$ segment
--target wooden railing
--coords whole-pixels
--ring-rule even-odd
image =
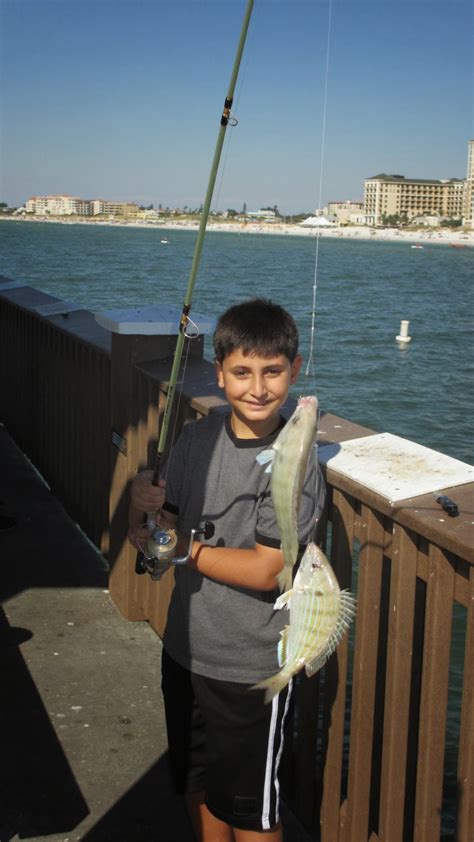
[[[108,544],[108,524],[110,413],[110,335],[96,325],[93,315],[87,311],[67,312],[48,317],[41,316],[37,309],[54,305],[54,298],[26,286],[1,291],[9,280],[0,278],[0,418],[41,473],[71,515],[99,548],[106,552]]]
[[[454,819],[444,822],[446,839],[472,840],[473,820],[472,768],[474,755],[472,707],[473,581],[472,557],[469,563],[405,525],[403,510],[391,516],[362,501],[357,489],[345,487],[328,471],[332,491],[330,559],[342,585],[353,588],[359,601],[354,634],[341,644],[334,658],[315,680],[300,680],[298,706],[301,718],[293,736],[290,779],[292,804],[306,825],[314,828],[321,822],[321,839],[345,842],[440,839],[442,813],[457,808],[457,832],[454,836]],[[461,710],[457,770],[445,762],[453,609],[463,605],[464,617],[457,617],[464,640],[464,685],[454,704]],[[472,503],[467,488],[456,492],[471,515]]]
[[[353,627],[325,668],[309,681],[300,674],[296,684],[295,709],[282,768],[282,781],[287,802],[314,838],[327,842],[432,842],[439,839],[473,842],[474,834],[473,604],[474,600],[473,484],[446,491],[457,500],[461,513],[456,519],[443,518],[431,494],[405,501],[395,509],[363,485],[347,479],[327,467],[326,549],[342,587],[350,587],[359,603]],[[135,553],[125,540],[129,483],[139,468],[151,463],[166,389],[173,338],[111,335],[86,311],[52,315],[43,315],[35,308],[55,301],[30,287],[5,288],[0,278],[0,418],[80,526],[110,560],[110,594],[125,618],[147,620],[162,635],[174,578],[169,572],[159,584],[135,573]],[[202,358],[202,340],[194,345],[177,414],[177,425],[219,409],[225,404],[215,385],[212,366]],[[321,424],[322,442],[339,442],[373,432],[326,413]],[[453,658],[452,635],[456,640],[457,668]]]

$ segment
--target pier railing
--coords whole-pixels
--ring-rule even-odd
[[[294,712],[281,772],[286,801],[315,839],[330,842],[428,842],[440,839],[472,842],[474,823],[474,697],[473,684],[474,613],[473,484],[446,491],[460,504],[459,518],[443,517],[431,494],[406,501],[394,508],[363,485],[347,479],[327,467],[328,498],[325,527],[327,551],[342,587],[350,587],[359,602],[355,624],[325,668],[311,680],[298,676]],[[135,573],[135,553],[125,540],[129,485],[137,470],[151,463],[167,384],[173,337],[110,334],[86,311],[73,308],[31,288],[0,278],[0,420],[28,455],[72,517],[110,561],[110,595],[125,618],[149,621],[159,635],[163,632],[174,577],[170,571],[159,584]],[[203,359],[203,338],[194,342],[176,414],[176,428],[225,404],[215,385],[212,366]],[[321,437],[325,444],[370,435],[371,431],[327,413],[321,422]]]

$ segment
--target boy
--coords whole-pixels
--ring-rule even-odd
[[[248,842],[264,838],[266,842],[282,842],[277,774],[283,743],[283,728],[291,691],[288,687],[268,705],[264,704],[262,691],[250,691],[250,686],[278,671],[277,648],[281,630],[288,621],[288,613],[272,609],[279,592],[276,578],[284,564],[270,490],[270,476],[256,461],[257,454],[272,445],[285,422],[279,412],[299,374],[302,359],[298,352],[298,332],[293,319],[284,309],[268,300],[256,299],[230,307],[219,319],[214,336],[216,376],[230,406],[230,414],[213,414],[185,426],[171,454],[166,483],[157,488],[151,485],[151,470],[139,473],[132,486],[129,538],[135,546],[143,511],[161,510],[160,522],[179,531],[177,555],[186,554],[190,530],[211,520],[216,530],[211,544],[194,541],[188,566],[176,568],[176,583],[171,600],[163,643],[162,681],[172,770],[178,790],[185,793],[186,803],[197,839],[203,842]],[[300,507],[299,541],[306,544],[322,507],[323,492],[315,460],[310,460]]]

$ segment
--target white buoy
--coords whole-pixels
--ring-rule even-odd
[[[400,333],[395,337],[397,342],[404,344],[410,343],[412,337],[408,335],[409,320],[402,320],[400,324]]]

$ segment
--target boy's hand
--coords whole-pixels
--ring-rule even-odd
[[[160,479],[157,487],[152,484],[153,470],[146,470],[137,474],[132,483],[131,490],[131,502],[133,507],[143,512],[160,512],[165,499],[165,481]]]

